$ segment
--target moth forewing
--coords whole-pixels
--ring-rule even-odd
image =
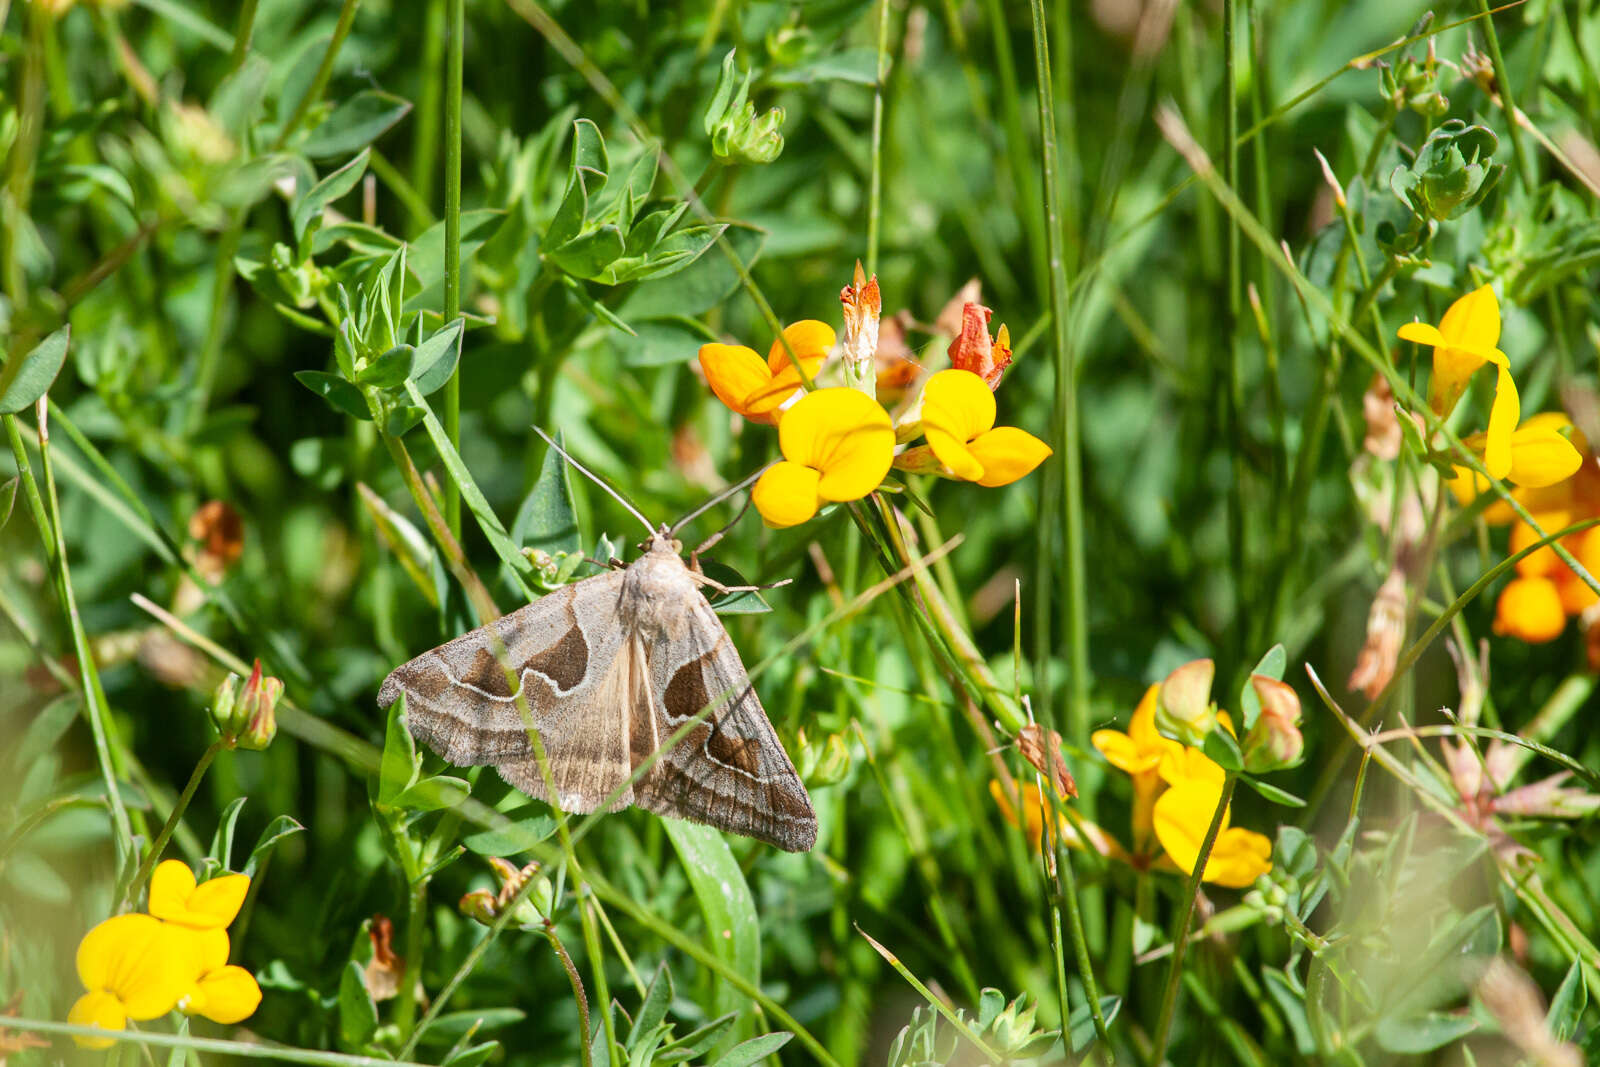
[[[569,811],[617,810],[632,803],[659,814],[696,820],[799,852],[814,844],[817,823],[808,796],[761,706],[732,642],[664,528],[654,535],[646,553],[625,569],[584,579],[418,657],[389,674],[378,695],[382,707],[406,692],[408,725],[413,734],[444,758],[457,765],[493,765],[512,786]],[[540,768],[530,726],[545,750],[546,768]],[[518,697],[532,721],[523,722]],[[545,787],[547,769],[556,795]]]

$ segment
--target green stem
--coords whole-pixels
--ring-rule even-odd
[[[887,47],[889,24],[889,0],[879,0],[878,11],[876,77],[874,87],[871,138],[871,152],[867,228],[866,269],[869,276],[876,273],[880,237],[882,151],[883,141],[884,84],[887,73],[889,57]]]
[[[414,1031],[416,1000],[415,992],[421,968],[426,922],[426,910],[429,879],[421,876],[412,882],[408,903],[406,944],[403,962],[403,970],[395,1006],[394,1021],[401,1034],[411,1038]]]
[[[57,593],[70,626],[86,710],[95,746],[97,761],[110,807],[119,850],[131,850],[133,846],[132,824],[119,792],[110,738],[112,730],[105,698],[72,590],[63,532],[59,523],[60,512],[49,454],[47,420],[41,416],[39,428],[39,446],[46,493],[42,494],[30,467],[15,415],[0,416],[5,426],[28,503],[56,581]]]
[[[247,57],[251,47],[258,0],[243,0],[240,7],[237,26],[229,61],[229,70],[236,71],[241,67]]]
[[[1517,120],[1518,113],[1511,90],[1508,74],[1490,9],[1487,0],[1477,0],[1477,8],[1483,19],[1482,25],[1500,99],[1507,118],[1507,125],[1513,151],[1524,187],[1531,191],[1534,187],[1536,176],[1532,159],[1525,150]]]
[[[565,949],[551,920],[546,917],[543,927],[544,933],[567,974],[579,1012],[580,1032],[580,1054],[583,1067],[592,1067],[592,1055],[590,1046],[591,1023],[589,1006],[580,975],[570,956]],[[587,941],[592,930],[592,924],[585,913],[584,928]],[[600,966],[597,956],[595,965]]]
[[[411,167],[412,183],[424,204],[430,203],[434,192],[441,106],[445,32],[443,28],[446,16],[444,0],[429,0],[423,23],[424,37],[419,99],[417,104]]]
[[[1075,354],[1069,336],[1070,299],[1067,285],[1059,183],[1059,161],[1050,62],[1043,0],[1031,0],[1041,139],[1041,174],[1048,245],[1050,295],[1056,378],[1055,415],[1061,485],[1065,506],[1066,639],[1069,651],[1068,737],[1079,744],[1087,740],[1090,715],[1087,613],[1083,527],[1082,475],[1079,452]],[[1048,700],[1042,702],[1041,716],[1047,726],[1054,726]],[[1041,516],[1041,527],[1049,526],[1055,516]],[[1049,657],[1051,649],[1039,648],[1035,655]]]
[[[1193,870],[1190,874],[1185,889],[1185,898],[1172,934],[1173,949],[1149,1063],[1159,1066],[1164,1060],[1174,1017],[1183,961],[1190,935],[1193,917],[1200,892],[1203,873],[1227,813],[1237,780],[1236,773],[1227,771],[1221,793]]]
[[[207,747],[196,764],[185,786],[135,874],[121,894],[121,903],[125,905],[135,898],[139,890],[151,873],[193,797],[206,772],[223,745],[222,740],[217,740]]]
[[[460,241],[462,136],[462,105],[464,34],[464,0],[448,0],[446,38],[448,68],[445,91],[445,248],[444,319],[446,324],[459,316],[461,292],[460,261]],[[443,425],[451,445],[459,449],[461,362],[446,384],[443,399]],[[458,488],[452,480],[447,480],[444,489],[444,513],[449,529],[459,540],[461,529],[461,500]]]
[[[279,133],[274,144],[274,150],[280,150],[304,121],[310,111],[321,99],[332,74],[337,57],[352,28],[354,19],[360,0],[343,0],[336,26],[312,82]]]

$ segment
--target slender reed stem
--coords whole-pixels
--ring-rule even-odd
[[[869,275],[876,274],[880,236],[882,153],[884,98],[884,82],[887,75],[889,57],[887,42],[889,26],[889,0],[878,0],[877,61],[873,101],[867,231],[866,270]]]
[[[1081,466],[1076,390],[1076,361],[1069,334],[1070,297],[1067,284],[1059,179],[1059,158],[1053,102],[1053,89],[1043,0],[1031,0],[1041,136],[1041,171],[1049,264],[1050,300],[1056,369],[1055,426],[1057,436],[1059,472],[1065,509],[1066,634],[1070,680],[1067,722],[1071,739],[1081,743],[1087,739],[1089,716],[1089,670]],[[1055,516],[1043,516],[1042,526],[1048,526]],[[1048,656],[1050,649],[1036,649],[1037,655]],[[1044,719],[1052,725],[1046,701]]]
[[[416,1003],[416,987],[420,973],[426,927],[427,898],[429,881],[428,877],[420,877],[412,883],[408,901],[406,945],[403,961],[403,972],[397,994],[394,1021],[401,1033],[410,1036],[414,1031]]]
[[[1532,190],[1536,179],[1536,173],[1532,159],[1526,152],[1516,118],[1518,114],[1488,0],[1477,0],[1477,8],[1483,20],[1482,27],[1491,61],[1498,92],[1508,120],[1508,130],[1519,173],[1526,189]]]
[[[207,747],[197,762],[187,783],[134,875],[120,895],[122,904],[130,903],[151,873],[215,757],[223,746],[223,741],[217,740]]]
[[[447,62],[446,93],[444,116],[445,138],[445,249],[444,318],[447,323],[459,316],[461,293],[460,260],[463,56],[464,52],[464,0],[447,0],[446,37]],[[450,443],[459,450],[461,363],[445,385],[443,401],[443,424]],[[458,487],[450,480],[444,487],[444,515],[451,533],[459,540],[461,530],[461,499]]]
[[[1174,1017],[1183,961],[1189,939],[1203,874],[1230,804],[1237,780],[1236,774],[1227,771],[1221,794],[1195,864],[1186,884],[1184,901],[1172,934],[1173,949],[1149,1063],[1159,1065],[1164,1060]]]

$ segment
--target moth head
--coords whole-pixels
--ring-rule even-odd
[[[675,556],[682,556],[682,543],[672,536],[672,531],[666,524],[662,524],[656,530],[649,541],[641,543],[638,547],[641,551],[669,553]]]

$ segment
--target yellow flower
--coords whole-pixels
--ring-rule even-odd
[[[222,930],[235,918],[249,889],[250,879],[244,874],[228,874],[197,885],[193,874],[187,865],[177,860],[166,860],[158,865],[151,878],[149,896],[149,913],[158,919],[195,930]]]
[[[1164,759],[1159,771],[1170,787],[1154,802],[1154,831],[1166,854],[1183,873],[1193,873],[1207,831],[1221,797],[1225,778],[1222,768],[1196,748],[1189,747]],[[1262,834],[1229,825],[1230,812],[1226,811],[1202,877],[1204,881],[1232,888],[1242,888],[1270,870],[1271,841]]]
[[[110,1030],[122,1030],[129,1019],[141,1021],[157,1018],[172,1010],[186,990],[193,985],[201,969],[195,942],[173,927],[145,914],[127,914],[104,920],[86,934],[77,950],[76,963],[79,976],[87,992],[74,1004],[67,1019],[70,1023]],[[105,1049],[116,1043],[110,1039],[74,1037],[79,1046]]]
[[[1493,630],[1497,635],[1514,637],[1527,643],[1544,643],[1555,640],[1565,628],[1566,618],[1558,585],[1550,577],[1517,577],[1505,586],[1498,599]]]
[[[1454,302],[1437,327],[1422,323],[1408,323],[1399,328],[1398,337],[1434,348],[1429,403],[1435,413],[1443,418],[1453,409],[1474,373],[1487,362],[1497,366],[1496,392],[1483,449],[1485,465],[1492,477],[1505,478],[1511,469],[1511,436],[1519,421],[1520,405],[1506,355],[1497,348],[1502,319],[1492,287],[1485,285]]]
[[[714,393],[727,407],[754,421],[770,424],[777,421],[780,409],[804,384],[782,342],[775,340],[764,363],[753,349],[744,346],[715,343],[705,344],[699,351],[700,364]],[[807,378],[814,378],[835,341],[835,332],[826,324],[816,320],[803,320],[787,327],[783,334],[794,356],[805,369]]]
[[[1518,486],[1528,488],[1544,488],[1560,483],[1575,474],[1583,462],[1581,452],[1561,430],[1571,425],[1570,420],[1561,412],[1545,412],[1530,417],[1509,434],[1507,444],[1508,456],[1505,472],[1496,475]],[[1479,433],[1463,439],[1463,445],[1488,462],[1489,434]],[[1470,469],[1457,466],[1454,483],[1473,473]],[[1484,481],[1481,491],[1487,491],[1488,483]],[[1494,418],[1491,414],[1491,432],[1494,427]],[[1478,475],[1472,482],[1482,479]]]
[[[881,483],[893,460],[894,432],[889,415],[876,400],[850,388],[824,388],[807,394],[785,413],[779,425],[780,447],[785,458],[764,472],[753,488],[753,502],[768,526],[780,528],[800,524],[812,518],[824,503],[852,501],[871,493]]]
[[[995,427],[996,407],[993,393],[983,379],[969,370],[950,369],[935,373],[924,386],[920,424],[933,456],[952,476],[988,487],[1007,485],[1027,475],[1053,453],[1046,444],[1024,431],[1013,427]],[[929,466],[924,449],[911,449],[897,465],[905,469],[922,470]]]
[[[1159,768],[1164,758],[1182,751],[1182,745],[1160,735],[1155,726],[1155,714],[1161,687],[1157,684],[1149,686],[1132,715],[1127,734],[1111,729],[1096,730],[1090,740],[1111,765],[1130,775],[1134,788],[1134,803],[1132,815],[1132,842],[1135,853],[1144,854],[1152,831],[1152,817],[1155,798],[1162,788]]]

